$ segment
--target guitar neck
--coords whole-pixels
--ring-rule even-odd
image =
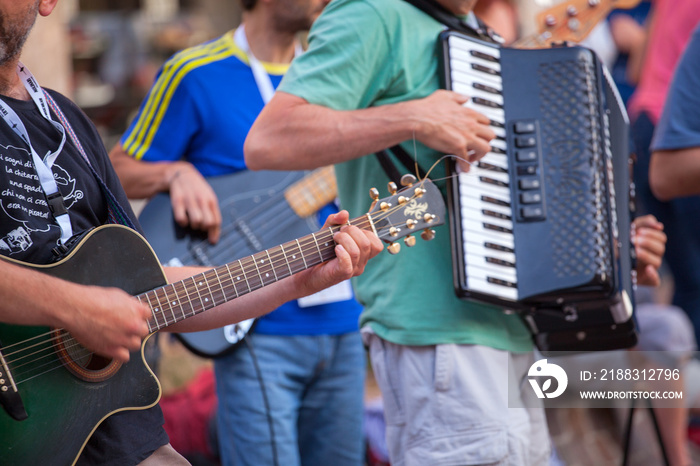
[[[149,330],[153,332],[198,314],[223,303],[256,290],[336,257],[333,236],[341,227],[334,226],[238,260],[177,282],[160,287],[137,296],[140,301],[150,306],[153,316],[149,323]],[[350,223],[362,229],[369,229],[372,225],[370,217],[366,216],[354,220]]]
[[[305,218],[313,214],[318,211],[324,206],[335,199],[337,195],[337,187],[333,166],[327,166],[314,171],[288,188],[284,193],[285,198],[294,212],[301,218]]]
[[[336,225],[218,267],[175,283],[166,285],[136,296],[141,302],[150,306],[153,316],[149,321],[149,331],[154,332],[207,310],[329,260],[335,258],[335,243],[332,237],[342,226]],[[444,204],[440,191],[428,180],[423,180],[417,185],[411,185],[381,200],[376,199],[370,212],[347,223],[371,232],[384,241],[399,245],[395,241],[402,237],[411,247],[416,240],[410,237],[412,233],[424,229],[425,238],[431,239],[434,234],[430,228],[442,224],[444,220]],[[396,247],[390,247],[389,251],[399,251]]]

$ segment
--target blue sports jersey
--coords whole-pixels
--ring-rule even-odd
[[[160,70],[153,86],[142,103],[138,113],[121,139],[122,148],[134,158],[149,162],[186,160],[191,163],[206,177],[229,174],[246,169],[243,153],[244,141],[251,126],[264,105],[246,55],[233,41],[233,31],[217,39],[182,51],[169,59]],[[339,334],[357,330],[361,305],[353,298],[333,303],[302,307],[295,301],[286,304],[257,321],[256,333],[292,335]],[[276,89],[289,65],[262,63]],[[331,211],[338,211],[332,206],[327,206],[319,214],[321,223]]]

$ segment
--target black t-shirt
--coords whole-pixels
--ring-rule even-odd
[[[35,171],[30,151],[26,144],[4,121],[0,121],[0,254],[25,262],[36,264],[46,264],[56,260],[51,250],[58,244],[61,232],[48,208],[46,197]],[[78,464],[123,465],[137,464],[168,441],[163,425],[162,410],[157,406],[146,410],[120,412],[107,418],[94,433],[86,446]],[[74,235],[107,222],[108,213],[106,200],[98,181],[68,135],[67,140],[52,168],[59,190],[65,199]],[[89,159],[92,166],[136,225],[136,220],[99,136],[91,122],[77,106],[57,92],[49,91],[72,126]],[[2,96],[3,100],[15,111],[25,125],[34,149],[42,156],[50,150],[55,152],[60,142],[60,134],[40,113],[33,101],[21,101]]]

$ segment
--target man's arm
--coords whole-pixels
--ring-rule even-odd
[[[149,198],[161,192],[169,192],[175,220],[183,227],[188,226],[192,228],[207,231],[210,243],[215,243],[219,241],[222,220],[217,197],[209,184],[194,166],[185,161],[179,161],[149,162],[137,160],[124,151],[123,146],[119,142],[111,151],[109,155],[111,161],[128,197],[134,199]]]
[[[123,361],[129,360],[129,350],[135,350],[139,348],[142,338],[148,334],[147,320],[151,315],[150,309],[123,291],[116,288],[107,288],[80,285],[46,275],[35,270],[19,266],[0,259],[0,273],[4,277],[12,277],[12,280],[0,280],[0,295],[4,297],[0,303],[0,322],[19,325],[42,325],[66,329],[83,345],[100,354]]]
[[[349,225],[345,225],[334,235],[336,255],[335,259],[316,266],[219,306],[197,316],[168,327],[166,331],[181,332],[199,331],[215,328],[261,315],[271,311],[285,303],[320,291],[362,273],[368,260],[380,252],[383,248],[381,241],[373,233]],[[180,280],[207,270],[202,268],[184,267],[166,268],[166,274],[169,281]],[[326,225],[347,223],[349,217],[346,210],[329,216]]]
[[[41,325],[66,329],[78,341],[89,349],[105,356],[123,361],[129,361],[129,352],[138,349],[142,340],[148,333],[147,321],[152,317],[150,308],[120,289],[80,285],[46,275],[40,272],[0,260],[0,274],[13,280],[0,280],[0,322],[18,325]],[[168,331],[194,331],[214,328],[237,322],[269,312],[285,302],[311,294],[362,273],[368,259],[379,253],[383,247],[381,241],[372,233],[347,225],[333,236],[336,243],[336,258],[224,304],[207,312],[169,327]],[[166,269],[167,278],[171,281],[183,279],[194,274],[204,272],[203,268],[184,267]],[[329,217],[330,223],[345,224],[348,219],[347,211]]]
[[[292,170],[320,167],[357,158],[414,138],[437,151],[455,155],[465,160],[474,161],[484,156],[490,149],[489,141],[496,136],[488,126],[488,118],[463,106],[468,97],[446,90],[439,90],[426,98],[359,110],[340,111],[309,103],[305,99],[280,91],[276,93],[260,114],[250,131],[245,143],[246,166],[252,170],[265,169]]]
[[[684,149],[672,150],[659,150],[652,153],[650,164],[649,176],[650,186],[655,197],[662,201],[666,201],[675,198],[700,194],[700,151],[700,147],[689,147]]]

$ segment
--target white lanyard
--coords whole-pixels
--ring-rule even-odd
[[[264,69],[262,65],[251,52],[245,33],[244,25],[240,25],[236,30],[234,34],[234,40],[236,44],[247,56],[257,86],[264,102],[266,105],[272,97],[275,90],[272,84],[270,77]],[[301,54],[303,50],[298,42],[295,47],[295,57]]]
[[[13,109],[0,98],[0,113],[5,121],[28,146],[31,152],[35,168],[41,184],[49,202],[49,206],[61,230],[61,243],[64,244],[72,235],[72,228],[67,211],[63,205],[63,200],[51,169],[57,157],[62,150],[66,141],[66,130],[59,122],[53,121],[43,90],[39,86],[36,80],[29,70],[20,62],[18,66],[17,73],[22,80],[26,89],[42,115],[46,119],[60,132],[62,138],[57,150],[53,152],[49,151],[42,159],[31,144],[29,136],[24,124]]]

